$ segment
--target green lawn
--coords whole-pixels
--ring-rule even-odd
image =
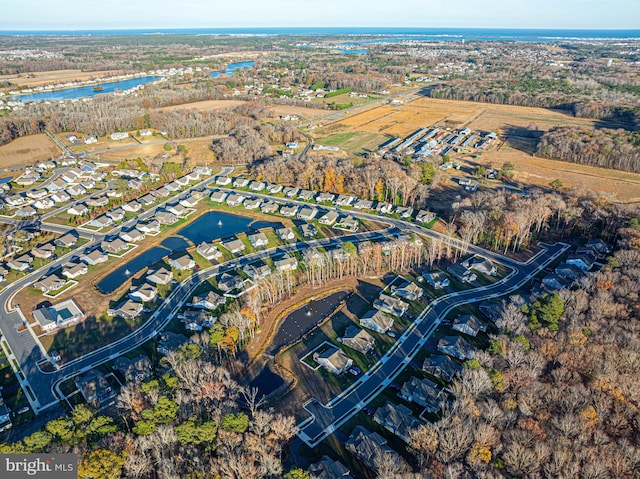
[[[351,131],[332,135],[325,138],[316,139],[317,144],[332,146],[337,146],[350,154],[355,154],[377,150],[379,146],[390,138],[386,135],[364,132],[355,132]]]

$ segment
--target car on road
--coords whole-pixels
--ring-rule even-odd
[[[392,331],[388,331],[386,334],[390,337],[392,338],[396,338],[397,336],[397,334],[396,333]]]

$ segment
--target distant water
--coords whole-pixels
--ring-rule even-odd
[[[608,40],[617,39],[640,39],[640,29],[612,30],[566,29],[510,29],[450,28],[350,27],[286,27],[284,28],[193,28],[157,29],[88,30],[8,30],[0,31],[0,35],[39,36],[71,36],[136,35],[251,35],[256,36],[279,35],[321,35],[386,36],[390,37],[398,36],[422,40],[504,41],[563,42],[580,41],[586,39]]]
[[[255,62],[251,61],[242,61],[244,62],[229,63],[225,68],[224,72],[217,71],[213,72],[208,76],[213,77],[218,77],[224,73],[225,75],[229,76],[233,76],[234,72],[239,69],[246,68],[253,68]]]
[[[26,102],[53,101],[68,100],[90,97],[102,94],[109,93],[119,90],[128,90],[142,84],[150,83],[160,78],[160,76],[147,76],[118,81],[92,84],[87,86],[66,88],[60,90],[46,91],[29,94],[20,95],[11,97],[11,100]],[[96,86],[102,87],[102,91],[93,91]]]

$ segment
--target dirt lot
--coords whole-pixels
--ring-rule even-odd
[[[7,168],[28,164],[32,164],[39,161],[47,160],[53,157],[60,155],[60,151],[50,139],[44,134],[39,134],[20,138],[0,147],[0,167]]]
[[[204,101],[196,102],[161,108],[159,110],[191,109],[195,109],[201,111],[210,111],[235,107],[246,102],[243,100],[206,100]],[[272,105],[268,108],[273,112],[273,116],[277,118],[280,115],[297,115],[302,119],[312,119],[326,115],[331,112],[323,109],[311,108],[306,108],[297,106],[281,105]]]
[[[183,104],[160,108],[157,110],[171,110],[194,109],[201,111],[209,111],[234,107],[246,103],[242,100],[206,100],[197,102]]]
[[[36,86],[51,83],[74,81],[83,81],[93,79],[103,78],[117,75],[123,72],[112,70],[84,72],[86,71],[70,69],[72,70],[59,70],[39,72],[32,72],[27,74],[13,75],[0,75],[0,81],[8,81],[16,85],[23,86]]]

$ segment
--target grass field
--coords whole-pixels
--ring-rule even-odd
[[[316,143],[324,145],[337,146],[349,154],[356,154],[371,151],[376,151],[381,144],[388,140],[388,136],[373,133],[351,131],[332,135],[322,138],[317,138]]]
[[[50,139],[44,134],[38,134],[20,138],[0,147],[0,168],[8,168],[28,164],[32,164],[40,161],[47,160],[53,157],[60,155],[60,151]]]

